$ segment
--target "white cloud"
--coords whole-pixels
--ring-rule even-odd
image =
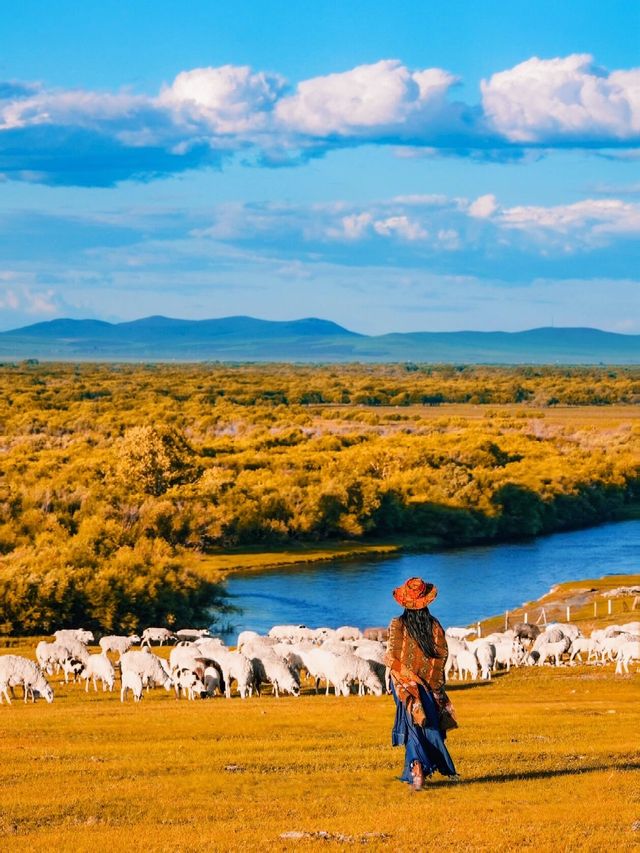
[[[250,67],[226,65],[219,67],[202,67],[179,73],[171,85],[163,90],[158,99],[159,104],[182,113],[183,117],[203,120],[215,133],[241,133],[265,127],[269,113],[287,83],[281,76],[263,72],[253,73]]]
[[[588,54],[574,54],[566,57],[545,60],[534,57],[508,70],[497,73],[481,84],[483,108],[488,119],[497,131],[512,142],[550,144],[565,140],[586,143],[590,140],[612,143],[637,138],[640,133],[640,69],[607,73],[594,65],[593,57]]]
[[[411,241],[422,240],[428,236],[428,232],[417,222],[404,215],[398,215],[389,217],[383,220],[376,221],[373,226],[376,233],[382,236],[397,236],[405,240]]]
[[[469,206],[468,211],[469,215],[473,217],[482,219],[490,217],[494,214],[498,207],[495,195],[491,194],[487,194],[479,197]]]
[[[640,234],[640,204],[629,203],[616,199],[587,199],[573,204],[547,207],[537,206],[518,206],[502,209],[500,216],[500,224],[508,228],[526,229],[542,229],[565,234],[587,233],[593,235],[617,234],[624,235]]]
[[[412,72],[397,60],[383,60],[373,64],[362,65],[348,71],[314,78],[299,83],[294,95],[281,99],[276,107],[276,116],[284,127],[302,133],[321,137],[333,135],[368,135],[372,132],[396,132],[427,118],[430,112],[437,114],[444,103],[444,97],[455,81],[454,77],[444,70],[435,68]]]

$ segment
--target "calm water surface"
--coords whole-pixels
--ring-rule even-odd
[[[436,553],[418,554],[302,566],[291,569],[232,576],[226,585],[234,603],[243,610],[234,617],[234,631],[248,629],[265,632],[275,624],[300,624],[335,627],[346,624],[362,627],[387,624],[399,611],[390,591],[411,576],[420,576],[436,584],[440,592],[432,610],[445,625],[464,624],[510,609],[542,595],[558,582],[640,570],[640,521],[634,520],[548,536],[521,543],[467,548]]]

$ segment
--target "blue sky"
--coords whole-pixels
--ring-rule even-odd
[[[129,319],[154,313],[196,318],[244,313],[274,319],[321,315],[361,332],[472,328],[514,330],[542,325],[586,325],[640,334],[639,242],[640,230],[640,6],[635,2],[460,2],[445,4],[366,2],[135,2],[55,3],[25,1],[0,9],[0,329],[63,316]]]

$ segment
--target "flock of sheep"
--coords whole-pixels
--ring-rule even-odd
[[[41,641],[34,650],[38,663],[17,655],[0,655],[0,701],[10,702],[14,687],[22,687],[25,701],[41,696],[51,703],[54,693],[45,676],[62,673],[65,681],[84,682],[86,692],[91,682],[97,692],[99,681],[104,691],[113,691],[119,669],[121,702],[130,694],[138,702],[147,688],[160,687],[191,700],[221,694],[231,698],[233,684],[241,698],[260,693],[263,685],[270,684],[276,697],[283,693],[299,696],[304,672],[318,691],[321,681],[337,695],[373,693],[377,697],[388,691],[388,673],[385,663],[384,629],[368,629],[364,634],[356,627],[310,629],[305,626],[275,626],[265,637],[249,630],[240,633],[234,650],[204,630],[186,629],[173,633],[163,628],[147,628],[141,636],[106,636],[99,639],[101,653],[91,653],[88,646],[96,641],[92,633],[81,629],[56,631],[54,642]],[[449,653],[446,665],[446,679],[488,679],[499,666],[542,665],[554,659],[557,666],[586,654],[588,663],[616,662],[616,673],[628,672],[629,663],[640,660],[640,621],[594,631],[587,639],[574,624],[551,624],[543,630],[524,622],[507,631],[472,640],[473,629],[450,628],[446,630]],[[168,660],[150,650],[153,644],[173,643]]]
[[[451,628],[446,630],[449,653],[445,670],[448,679],[454,672],[459,679],[478,678],[489,679],[499,664],[508,670],[513,665],[541,665],[554,660],[556,665],[572,664],[576,657],[582,662],[582,655],[587,654],[587,663],[601,663],[616,662],[616,673],[629,672],[629,664],[640,659],[640,621],[591,631],[590,637],[585,637],[576,625],[555,623],[546,626],[544,631],[537,626],[527,623],[519,623],[512,629],[472,640],[468,638],[475,633],[475,629]]]

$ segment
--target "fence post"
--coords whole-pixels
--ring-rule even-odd
[[[570,622],[571,620],[571,608],[570,606],[566,606],[566,618],[567,622]]]
[[[477,627],[477,632],[476,632],[479,639],[482,635],[482,631],[481,624],[478,620]]]
[[[630,609],[634,610],[637,608],[640,603],[640,596],[635,596],[632,604],[632,608]]]
[[[612,613],[612,599],[609,599],[608,602],[608,615],[611,615]]]
[[[525,612],[524,615],[524,622],[527,623],[528,623],[528,612]]]
[[[597,603],[598,602],[594,601],[593,606],[593,616],[596,617],[597,617]]]
[[[508,624],[509,610],[505,611],[505,631],[508,630]]]

